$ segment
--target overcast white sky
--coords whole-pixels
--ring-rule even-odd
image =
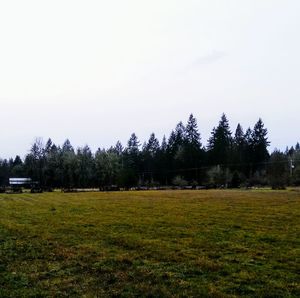
[[[196,116],[204,145],[211,130],[218,122],[223,111],[228,115],[233,132],[238,122],[245,128],[252,126],[261,116],[269,132],[269,136],[272,146],[283,149],[300,141],[299,128],[300,96],[300,1],[296,0],[222,0],[179,0],[144,0],[77,1],[73,0],[31,1],[10,1],[0,1],[0,156],[4,158],[18,154],[25,155],[36,137],[51,138],[60,145],[67,137],[75,147],[89,144],[93,151],[99,147],[107,147],[116,143],[119,138],[124,145],[134,130],[142,142],[154,131],[160,139],[171,131],[179,120],[186,121],[191,111]]]

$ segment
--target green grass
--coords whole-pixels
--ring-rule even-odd
[[[8,195],[0,194],[0,297],[142,297],[233,297],[237,296],[260,297],[300,297],[299,272],[300,242],[300,191],[221,191],[182,191],[98,193],[57,193]]]

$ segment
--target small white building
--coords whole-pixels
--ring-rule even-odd
[[[32,182],[32,179],[30,178],[9,178],[9,185],[13,187],[30,186],[31,186]]]

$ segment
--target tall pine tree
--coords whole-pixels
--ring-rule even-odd
[[[231,133],[229,125],[229,121],[227,119],[226,115],[223,113],[220,121],[217,127],[212,130],[211,136],[208,142],[208,151],[210,163],[214,165],[226,165],[230,160],[231,151],[232,145],[232,140]]]
[[[197,149],[200,149],[201,145],[200,133],[198,131],[198,127],[196,118],[195,118],[192,113],[189,117],[188,122],[186,126],[185,133],[185,137],[186,143],[193,147]]]
[[[260,169],[264,167],[263,163],[269,160],[269,153],[267,149],[270,143],[268,140],[267,133],[268,133],[261,118],[259,118],[253,129],[251,137],[251,144],[253,155],[253,159],[254,169],[256,170]]]

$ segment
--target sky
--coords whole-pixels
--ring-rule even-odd
[[[0,157],[7,158],[18,154],[24,157],[37,137],[41,137],[45,141],[50,137],[57,144],[62,144],[67,137],[75,148],[88,144],[94,152],[99,147],[108,148],[119,140],[125,145],[132,132],[136,133],[141,142],[146,141],[154,131],[159,139],[169,134],[179,121],[186,122],[191,112],[197,119],[204,146],[213,127],[217,125],[223,112],[227,115],[233,132],[238,122],[246,129],[254,126],[260,116],[269,130],[270,149],[279,148],[283,150],[299,141],[300,83],[300,17],[300,1],[296,0],[187,0],[119,0],[101,1],[54,0],[0,1]]]

